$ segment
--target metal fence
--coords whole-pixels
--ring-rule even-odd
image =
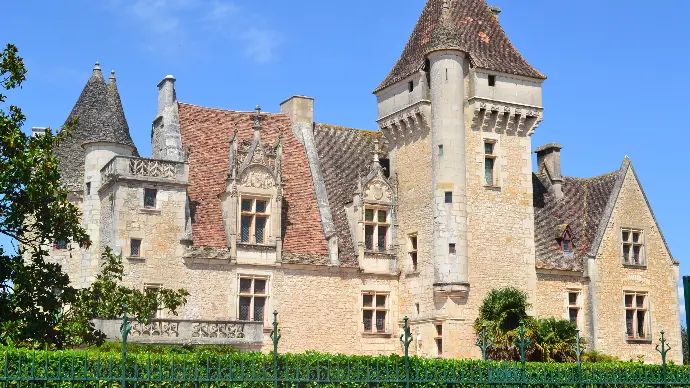
[[[127,354],[127,338],[132,326],[125,313],[122,324],[122,354],[81,351],[52,352],[48,351],[6,351],[0,355],[0,388],[29,387],[209,387],[287,387],[294,388],[327,386],[368,388],[379,387],[442,387],[446,388],[467,387],[690,387],[690,370],[687,366],[667,364],[666,356],[670,348],[661,332],[660,343],[657,348],[661,355],[662,365],[648,365],[637,363],[581,363],[582,348],[578,337],[574,349],[578,362],[568,363],[537,363],[525,362],[525,348],[531,342],[523,325],[518,329],[519,336],[514,341],[520,352],[520,362],[498,362],[486,360],[487,349],[492,345],[484,330],[477,341],[485,360],[426,359],[409,356],[408,349],[413,337],[406,317],[400,339],[404,349],[404,355],[379,356],[375,357],[329,355],[314,353],[279,355],[278,347],[281,336],[275,311],[272,334],[273,350],[272,354],[252,353],[175,355]]]

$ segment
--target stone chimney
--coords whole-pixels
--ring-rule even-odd
[[[538,173],[547,174],[552,184],[553,195],[558,199],[563,198],[562,187],[562,181],[563,181],[561,172],[560,151],[563,147],[557,143],[550,143],[539,147],[535,151],[537,157]]]
[[[489,8],[492,13],[496,18],[498,21],[499,17],[500,12],[501,14],[501,9],[497,6],[489,6]]]
[[[153,122],[152,133],[152,158],[157,159],[176,161],[184,161],[185,157],[182,149],[179,119],[179,113],[174,84],[175,78],[171,75],[167,75],[158,85],[158,102],[156,118]]]

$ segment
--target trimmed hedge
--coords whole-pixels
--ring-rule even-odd
[[[485,386],[527,384],[531,387],[577,387],[579,381],[586,385],[620,385],[628,387],[662,386],[665,382],[670,386],[690,386],[690,367],[677,365],[648,365],[637,363],[582,363],[580,380],[578,376],[578,365],[574,363],[526,363],[524,377],[519,363],[472,360],[430,359],[411,357],[409,361],[409,380],[412,387]],[[193,354],[127,354],[125,379],[127,385],[150,383],[163,386],[193,386],[206,385],[213,387],[242,386],[271,386],[274,382],[274,360],[271,354],[251,353],[215,354],[207,351]],[[122,384],[122,355],[116,352],[76,351],[29,351],[3,348],[0,352],[0,385],[13,388],[34,385],[54,387],[74,384],[78,387],[118,386]],[[354,356],[334,355],[311,353],[279,355],[277,377],[281,387],[313,386],[368,387],[373,385],[385,387],[406,387],[406,360],[400,356]]]

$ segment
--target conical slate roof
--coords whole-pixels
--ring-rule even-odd
[[[82,145],[87,142],[99,141],[116,143],[126,145],[134,148],[134,154],[137,155],[136,148],[131,138],[115,82],[114,73],[111,77],[110,83],[107,87],[99,65],[97,62],[91,75],[66,121],[78,118],[77,124],[73,127],[71,136],[63,141],[56,150],[56,155],[60,164],[62,183],[68,187],[74,189],[79,189],[83,185],[84,162],[85,153]]]
[[[468,53],[473,66],[494,71],[540,79],[546,79],[544,75],[531,66],[514,47],[484,0],[428,0],[416,25],[400,57],[391,71],[379,86],[375,89],[374,93],[402,80],[416,72],[423,66],[426,54],[431,51],[446,48],[458,49]]]

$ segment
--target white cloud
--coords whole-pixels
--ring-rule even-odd
[[[237,45],[239,50],[250,60],[261,64],[269,62],[274,59],[280,42],[277,38],[278,34],[273,29],[256,27],[265,24],[265,20],[241,8],[231,1],[221,0],[110,0],[111,8],[118,10],[133,23],[137,25],[143,33],[142,45],[158,54],[180,54],[177,50],[181,48],[187,56],[191,50],[200,50],[209,40],[218,39]]]

